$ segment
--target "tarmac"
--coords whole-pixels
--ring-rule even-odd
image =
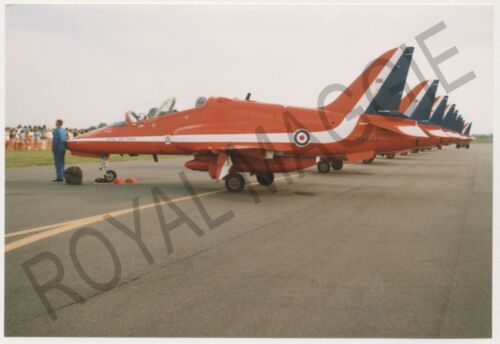
[[[492,144],[472,144],[469,150],[452,147],[388,159],[378,158],[371,164],[345,164],[343,170],[320,175],[314,168],[287,176],[277,175],[275,190],[254,184],[239,194],[228,193],[222,184],[212,181],[206,173],[186,170],[183,165],[190,157],[161,158],[158,163],[150,161],[111,162],[111,167],[122,177],[138,177],[139,183],[118,185],[92,183],[99,175],[98,164],[82,164],[85,184],[76,186],[50,182],[54,177],[54,167],[12,168],[6,170],[5,336],[261,337],[491,338],[492,264]]]

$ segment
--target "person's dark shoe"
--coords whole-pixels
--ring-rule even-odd
[[[65,180],[61,179],[57,179],[53,180],[53,182],[62,182]]]

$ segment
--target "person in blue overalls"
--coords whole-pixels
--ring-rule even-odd
[[[57,177],[53,182],[60,182],[64,181],[64,160],[66,148],[67,135],[65,130],[66,129],[62,128],[63,122],[60,118],[56,122],[56,129],[54,129],[52,144],[52,151],[54,156],[55,166]]]

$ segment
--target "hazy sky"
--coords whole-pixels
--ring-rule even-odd
[[[103,122],[122,120],[127,110],[146,111],[168,97],[176,96],[179,110],[193,107],[198,96],[221,96],[242,98],[251,91],[253,100],[315,108],[319,92],[330,83],[348,84],[359,75],[368,62],[390,48],[405,44],[416,48],[414,59],[428,80],[437,77],[415,41],[415,36],[443,20],[447,28],[426,41],[434,57],[456,45],[460,52],[439,66],[450,83],[471,70],[477,78],[450,93],[450,97],[467,121],[473,121],[473,133],[492,133],[493,91],[493,8],[484,6],[327,6],[133,5],[11,5],[6,10],[6,126],[52,124],[57,117],[63,118],[69,127],[86,127]],[[413,87],[419,80],[411,71],[407,83]],[[440,87],[437,94],[445,94],[444,88]]]

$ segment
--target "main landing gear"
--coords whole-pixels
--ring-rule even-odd
[[[330,171],[331,167],[329,162],[325,160],[319,160],[321,161],[317,162],[317,168],[320,173],[327,173]]]
[[[370,159],[366,159],[362,161],[364,164],[370,164],[374,161],[375,157],[375,156]]]
[[[230,192],[237,193],[241,192],[244,189],[245,185],[245,181],[244,177],[240,174],[236,173],[231,173],[224,178],[225,180],[225,185],[226,189]]]
[[[333,169],[334,170],[341,170],[343,167],[343,161],[341,160],[332,160],[331,162],[331,166]]]
[[[394,153],[386,153],[385,156],[387,159],[391,159],[395,158],[396,154]]]
[[[268,173],[258,174],[257,175],[257,181],[258,181],[260,185],[268,186],[272,184],[274,181],[274,174],[271,172],[266,172]]]
[[[244,189],[245,185],[245,178],[239,173],[234,172],[224,177],[226,190],[233,193],[239,193]],[[267,186],[271,185],[274,181],[274,174],[271,172],[267,172],[263,173],[259,173],[256,175],[258,183],[263,186]]]
[[[343,167],[343,161],[341,160],[330,160],[332,161],[324,160],[320,160],[317,164],[317,168],[320,173],[326,173],[330,172],[330,168],[337,171],[342,169]]]
[[[108,169],[108,156],[102,156],[102,158],[101,165],[99,169],[104,171],[104,175],[103,177],[106,181],[107,182],[111,182],[115,179],[117,178],[117,174],[115,171],[111,170]]]

